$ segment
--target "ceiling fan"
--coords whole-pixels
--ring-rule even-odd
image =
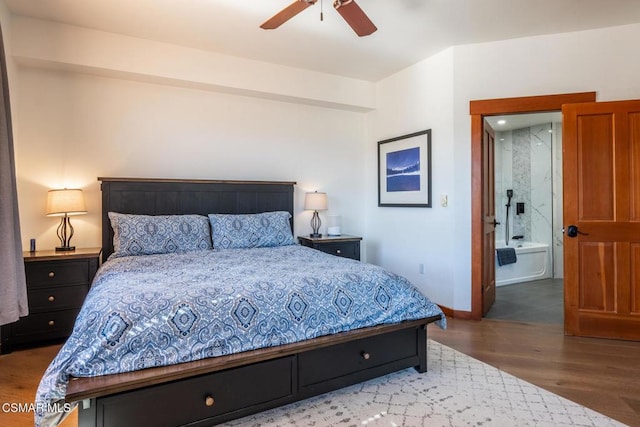
[[[343,18],[360,37],[366,36],[371,34],[377,30],[377,28],[364,12],[357,4],[354,0],[335,0],[333,6]],[[296,0],[296,1],[263,23],[260,27],[264,29],[273,29],[277,28],[310,6],[315,4],[318,0]]]

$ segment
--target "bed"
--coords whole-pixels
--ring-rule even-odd
[[[427,367],[427,325],[434,322],[445,327],[444,314],[405,280],[382,268],[332,256],[292,242],[294,182],[258,182],[100,178],[102,189],[103,261],[71,336],[43,377],[37,396],[36,424],[55,425],[77,404],[79,426],[214,425],[410,367],[424,373]],[[212,233],[214,250],[203,239],[189,238],[189,250],[145,253],[138,242],[124,244],[124,231],[138,227],[137,220],[151,216],[159,228],[183,227],[201,237],[200,228]],[[256,222],[258,228],[279,224],[267,243],[253,233],[249,244],[229,232],[239,220]],[[165,223],[183,217],[196,217],[188,226]],[[170,245],[184,244],[174,239]]]

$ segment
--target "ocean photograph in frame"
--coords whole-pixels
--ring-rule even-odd
[[[379,191],[378,206],[385,207],[431,207],[431,129],[429,129],[378,142],[378,187]]]

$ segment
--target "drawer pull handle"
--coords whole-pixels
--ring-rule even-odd
[[[371,356],[370,355],[368,352],[362,352],[362,354],[361,354],[364,360],[369,360]]]
[[[55,296],[52,295],[48,297],[48,301],[51,302],[53,302],[55,300]]]
[[[205,405],[209,407],[213,406],[215,402],[215,399],[211,396],[206,396],[205,401]]]
[[[48,324],[49,326],[53,326],[55,325],[55,321],[54,320],[50,320],[49,322],[48,320]]]
[[[336,251],[337,254],[341,254],[341,250],[339,249],[337,250]]]
[[[53,278],[55,276],[55,272],[52,271],[48,273],[48,277],[51,278]]]

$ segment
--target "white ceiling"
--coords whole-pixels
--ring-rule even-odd
[[[640,0],[357,0],[361,7],[378,27],[378,31],[369,37],[358,38],[333,8],[331,0],[321,0],[276,30],[265,31],[258,26],[294,0],[3,0],[14,14],[27,16],[207,50],[226,54],[371,81],[377,81],[453,45],[472,43],[629,24],[640,22]],[[319,22],[321,7],[324,11],[324,22]]]

